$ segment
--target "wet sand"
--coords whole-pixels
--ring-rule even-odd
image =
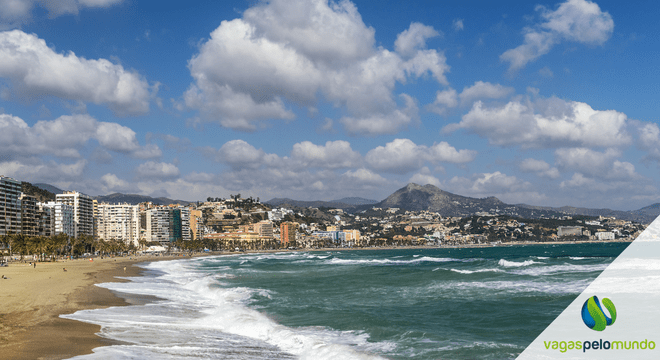
[[[2,359],[65,359],[78,355],[91,353],[93,348],[113,343],[97,335],[101,326],[60,318],[59,314],[70,314],[79,310],[128,305],[127,301],[114,295],[110,290],[94,286],[94,284],[117,281],[126,281],[115,277],[139,276],[142,269],[134,265],[139,262],[172,259],[176,257],[144,257],[134,258],[95,258],[91,261],[84,259],[41,263],[37,263],[36,267],[23,263],[10,263],[8,267],[0,267],[0,276],[8,279],[0,279],[0,354]]]

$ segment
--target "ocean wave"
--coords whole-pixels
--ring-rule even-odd
[[[244,358],[254,341],[259,356],[250,358],[269,359],[268,353],[290,354],[300,359],[383,359],[369,353],[387,353],[395,348],[395,344],[385,341],[370,341],[368,334],[357,331],[341,331],[320,327],[310,327],[292,328],[279,324],[268,316],[248,306],[257,297],[272,298],[269,290],[244,287],[219,288],[216,274],[201,277],[184,264],[163,262],[149,264],[148,268],[164,271],[161,275],[150,277],[139,283],[106,283],[99,286],[127,293],[157,296],[165,300],[148,306],[132,306],[80,311],[66,317],[103,326],[102,336],[134,344],[127,347],[112,346],[103,352],[116,354],[126,350],[129,358],[133,358],[145,348],[151,348],[148,355],[140,358],[150,359],[171,358],[167,354],[179,356],[198,356],[192,350],[199,341],[201,348],[207,348],[212,352],[214,347],[226,348],[225,342],[216,340],[229,335],[235,335],[229,346],[235,343],[246,344],[237,353],[237,358]],[[99,359],[104,357],[84,357],[80,359]],[[226,358],[213,355],[207,358]],[[276,354],[274,358],[288,358]],[[114,359],[122,356],[109,356]]]
[[[498,263],[498,265],[505,267],[520,267],[527,266],[535,264],[540,264],[540,262],[538,262],[531,260],[526,260],[522,262],[518,262],[510,261],[504,259],[500,259]]]
[[[489,269],[468,270],[454,269],[453,269],[453,268],[449,270],[455,272],[462,274],[469,274],[487,272],[504,272],[503,270],[495,268]]]
[[[376,259],[348,259],[334,258],[326,261],[327,264],[340,265],[403,265],[419,263],[424,262],[462,262],[466,261],[465,259],[445,258],[438,258],[426,256],[409,260]]]
[[[553,275],[565,273],[575,273],[596,272],[600,272],[604,270],[608,267],[608,264],[577,265],[575,264],[561,264],[559,265],[554,265],[539,267],[512,270],[511,274],[536,276],[549,275]]]

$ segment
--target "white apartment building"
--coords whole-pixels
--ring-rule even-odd
[[[74,210],[74,219],[75,227],[73,236],[76,237],[82,235],[94,236],[93,223],[93,201],[91,197],[87,195],[74,191],[66,191],[65,193],[56,195],[56,202],[73,206]]]
[[[612,232],[608,232],[602,231],[600,232],[596,232],[595,235],[598,240],[614,240],[615,238],[615,234]]]
[[[170,233],[170,212],[168,208],[162,207],[157,207],[146,210],[141,216],[144,216],[144,240],[151,242],[159,242],[166,245],[169,241]]]
[[[98,238],[105,241],[113,239],[122,241],[127,244],[133,243],[137,247],[139,244],[139,209],[137,205],[123,204],[108,204],[102,203],[97,205],[97,234]]]
[[[0,174],[0,235],[13,234],[18,234],[22,233],[21,208],[19,196],[21,196],[21,182],[11,178],[2,176]]]
[[[51,229],[51,234],[54,235],[64,233],[70,236],[74,236],[75,232],[75,212],[73,206],[68,204],[53,202],[46,203],[39,203],[38,206],[43,207],[50,208],[51,220],[50,219]]]

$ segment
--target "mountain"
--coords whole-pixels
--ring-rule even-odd
[[[453,194],[440,189],[433,185],[428,184],[423,186],[417,184],[411,183],[406,186],[398,190],[384,200],[374,205],[375,207],[386,208],[399,208],[403,210],[416,211],[426,210],[436,212],[444,216],[468,216],[481,212],[495,214],[532,218],[540,217],[542,215],[548,217],[554,215],[558,215],[558,212],[552,210],[538,209],[530,209],[513,205],[506,204],[495,197],[479,198],[474,198]]]
[[[180,200],[174,200],[167,198],[163,197],[155,198],[143,195],[131,194],[114,193],[108,195],[102,196],[98,196],[92,197],[100,203],[103,202],[112,204],[119,203],[127,203],[133,205],[138,204],[142,202],[151,202],[158,205],[167,205],[174,204],[187,205],[192,202]]]
[[[333,208],[348,209],[354,207],[354,205],[339,202],[331,201],[302,201],[294,200],[287,198],[273,198],[265,203],[273,207],[282,207],[287,205],[290,206],[304,208],[312,207],[315,208],[324,207]]]
[[[45,190],[54,194],[60,194],[64,192],[64,191],[56,187],[49,184],[41,183],[37,183],[32,185],[36,187]]]
[[[346,197],[344,198],[343,199],[329,201],[335,203],[341,203],[351,205],[367,205],[379,203],[378,202],[377,200],[373,200],[357,197]]]
[[[37,185],[46,185],[44,184],[32,184],[28,182],[21,182],[21,192],[28,195],[34,196],[38,202],[44,202],[55,201],[56,197],[56,193],[43,188]],[[54,189],[58,189],[57,188],[50,186]]]

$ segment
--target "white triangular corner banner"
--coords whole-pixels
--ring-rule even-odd
[[[660,216],[652,223],[564,310],[519,356],[519,360],[559,359],[660,359]],[[594,296],[598,297],[602,312],[592,306],[593,311],[586,316],[588,323],[592,314],[592,323],[597,322],[605,329],[597,331],[587,326],[582,316],[584,303]],[[607,308],[605,299],[609,299],[615,308],[616,317],[612,325],[603,325],[603,321],[614,317]]]

